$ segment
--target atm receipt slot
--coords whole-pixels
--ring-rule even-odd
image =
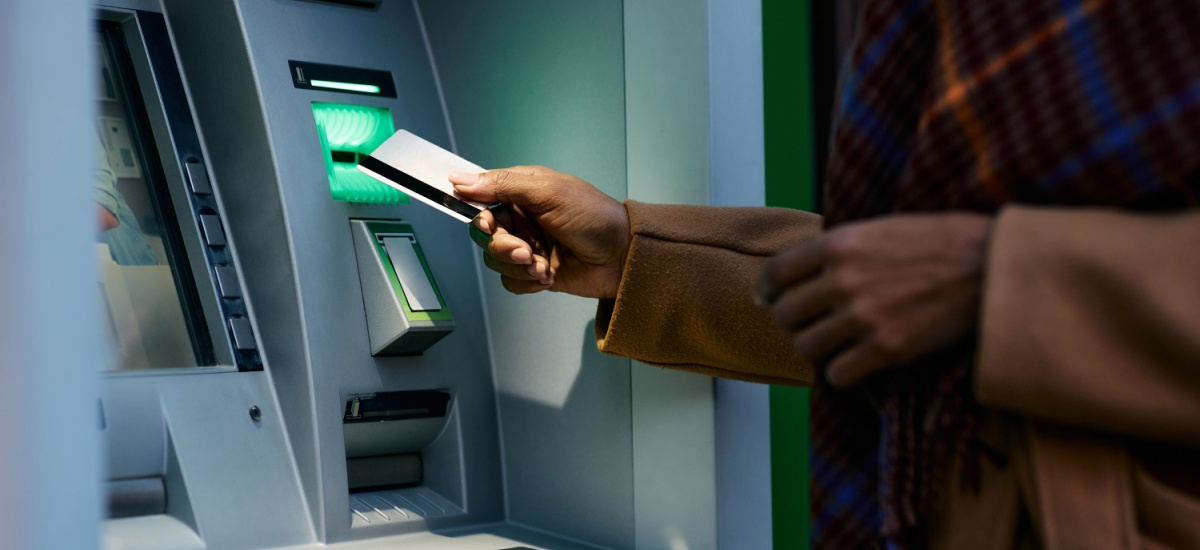
[[[433,311],[443,309],[429,279],[426,275],[422,263],[415,250],[415,237],[405,236],[392,236],[380,238],[397,276],[406,300],[411,310],[416,311]]]
[[[381,220],[351,220],[351,224],[372,356],[414,355],[420,353],[454,330],[455,323],[440,293],[411,226],[404,222]]]

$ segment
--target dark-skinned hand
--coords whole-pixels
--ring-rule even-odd
[[[794,350],[824,367],[824,374],[833,386],[843,388],[855,386],[874,374],[906,363],[959,342],[976,332],[992,218],[971,212],[915,215],[898,215],[840,226],[814,240],[779,254],[766,265],[760,279],[757,298],[770,308],[777,324],[794,334]]]
[[[521,294],[550,290],[591,298],[612,298],[616,296],[630,241],[629,222],[625,206],[582,179],[539,166],[530,166],[488,171],[480,174],[451,173],[449,178],[457,193],[466,198],[485,203],[502,203],[498,207],[482,212],[472,223],[472,239],[482,248],[485,266],[500,274],[503,286],[512,293]]]

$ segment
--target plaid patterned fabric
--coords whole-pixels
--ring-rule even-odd
[[[897,212],[961,209],[992,213],[1005,204],[1103,205],[1134,210],[1162,210],[1197,205],[1200,158],[1200,3],[1180,0],[868,0],[860,19],[858,39],[842,83],[828,171],[826,213],[830,225]],[[922,528],[939,505],[939,493],[948,473],[967,471],[973,419],[969,372],[973,350],[968,346],[899,370],[861,390],[839,392],[820,384],[814,389],[812,479],[814,548],[922,547]]]

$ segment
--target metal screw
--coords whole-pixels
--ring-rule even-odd
[[[251,406],[249,410],[249,414],[251,419],[256,422],[261,420],[262,414],[260,408],[257,406]]]

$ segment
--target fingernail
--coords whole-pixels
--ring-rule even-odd
[[[469,191],[476,188],[482,180],[482,174],[472,174],[460,172],[451,172],[448,176],[448,180],[452,183],[456,192]]]
[[[481,230],[485,233],[491,235],[492,231],[491,225],[489,221],[485,219],[480,219],[478,224]]]
[[[532,262],[532,257],[530,251],[523,249],[516,249],[512,254],[512,258],[515,263],[520,264],[528,264]]]
[[[536,278],[540,281],[544,281],[545,275],[544,265],[536,261],[527,268],[527,273],[532,277]]]

